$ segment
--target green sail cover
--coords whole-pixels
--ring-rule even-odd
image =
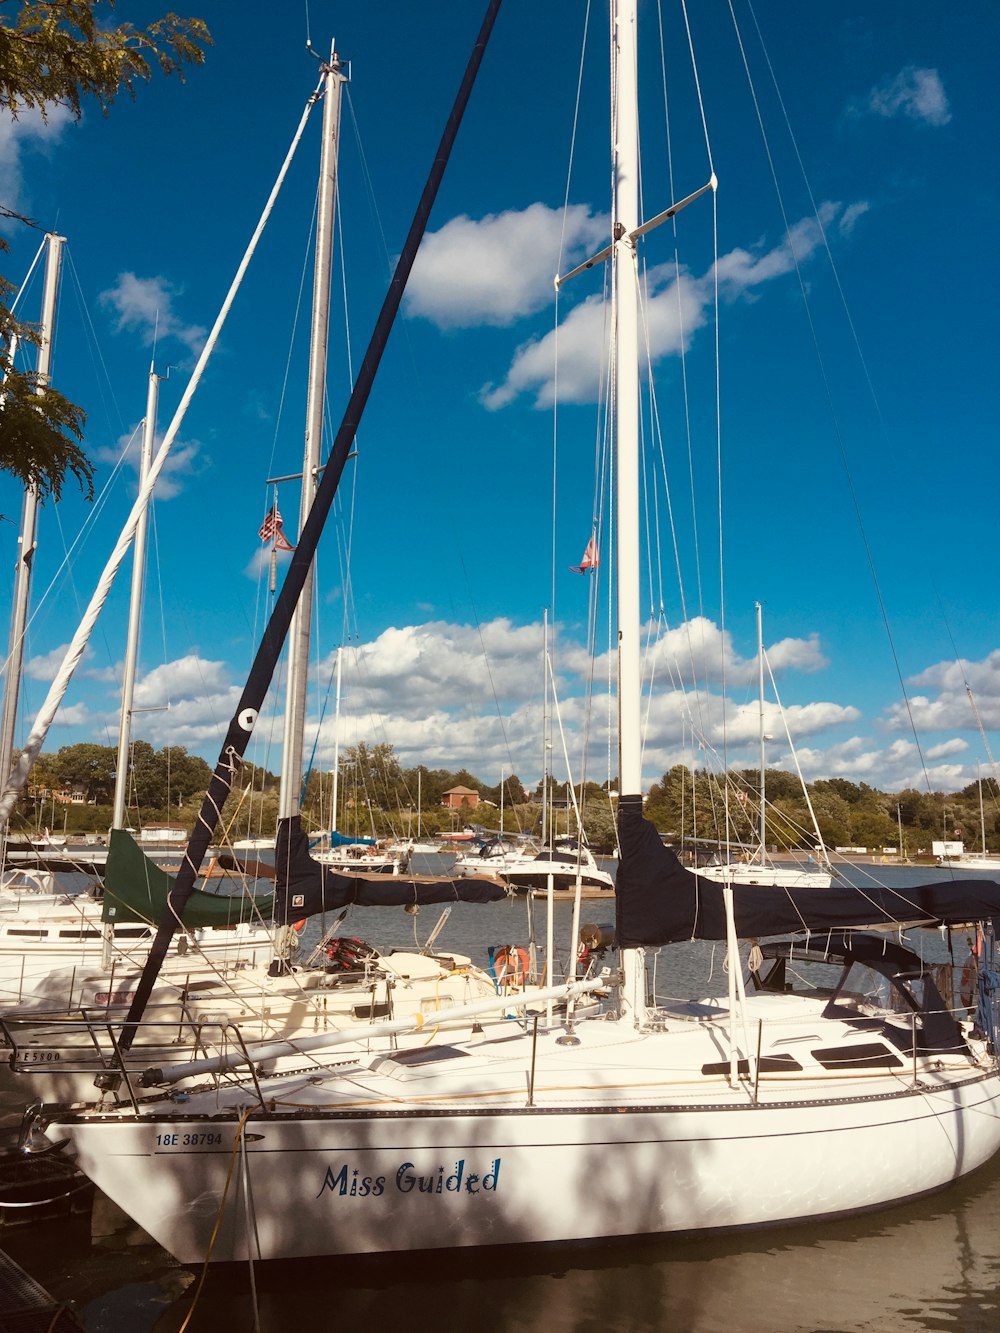
[[[114,829],[111,833],[105,873],[102,920],[116,924],[146,924],[159,922],[167,909],[167,898],[175,882],[172,876],[149,860],[131,836],[123,830]],[[233,926],[245,921],[272,921],[275,895],[267,894],[250,898],[245,895],[223,895],[194,890],[182,913],[183,924],[188,928]]]

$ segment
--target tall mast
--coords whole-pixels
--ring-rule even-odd
[[[981,830],[982,850],[984,857],[987,853],[987,841],[985,825],[984,806],[981,771],[977,764],[977,774],[980,820]]]
[[[548,609],[544,608],[543,615],[543,752],[541,845],[543,849],[554,841],[549,827],[550,787],[550,765],[552,748],[549,700],[548,645]]]
[[[636,7],[635,0],[621,0],[613,5],[613,54],[615,97],[612,132],[614,191],[612,210],[614,313],[614,344],[613,349],[618,495],[617,563],[620,792],[624,795],[641,794],[640,701],[641,690],[639,584],[639,414],[638,279],[634,233],[639,224]]]
[[[758,855],[762,866],[765,860],[766,820],[765,790],[766,772],[764,717],[764,666],[762,620],[762,607],[760,602],[755,602],[756,616],[758,671],[759,775],[759,846]]]
[[[641,799],[640,695],[641,691],[639,561],[639,432],[638,273],[635,235],[639,222],[636,0],[612,0],[612,73],[615,98],[612,114],[613,192],[612,217],[614,316],[612,354],[615,409],[618,505],[617,552],[619,767],[619,796]],[[645,962],[642,950],[623,951],[621,1009],[638,1020],[645,1010]]]
[[[298,532],[303,529],[315,496],[321,462],[322,431],[324,418],[330,295],[342,89],[347,77],[334,48],[325,71],[322,146],[318,199],[304,455]],[[310,566],[290,629],[281,782],[279,793],[279,818],[290,818],[299,812],[310,647],[312,604],[315,567]]]
[[[12,766],[15,749],[16,723],[19,699],[33,560],[36,547],[37,517],[40,497],[38,487],[30,484],[24,492],[12,604],[9,646],[6,669],[2,719],[0,723],[0,770],[5,778]],[[40,393],[50,381],[55,308],[64,238],[49,232],[46,236],[46,261],[38,354],[36,368]]]
[[[128,782],[129,752],[131,737],[132,713],[142,613],[148,516],[148,505],[140,515],[135,535],[129,613],[119,725],[116,773],[113,803],[112,828],[124,829]],[[159,379],[152,364],[149,371],[146,411],[141,448],[139,477],[140,489],[147,478],[151,466],[155,433],[159,391]]]
[[[338,647],[336,663],[334,757],[333,763],[331,804],[332,802],[331,833],[336,832],[338,828],[339,774],[340,717],[341,701],[341,676],[342,648]]]

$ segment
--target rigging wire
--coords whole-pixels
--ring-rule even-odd
[[[64,555],[43,593],[36,601],[25,626],[25,638],[49,599],[66,578],[73,588],[71,566],[84,549],[98,522],[110,500],[116,480],[123,469],[128,453],[137,432],[133,432],[120,453],[104,486],[94,499],[78,532],[67,547],[64,539]],[[9,658],[4,658],[4,668],[9,667]]]
[[[557,513],[558,479],[558,413],[556,409],[559,399],[559,378],[560,283],[555,284],[552,441],[550,537],[550,589],[549,602],[554,626],[557,618],[556,579],[558,534]],[[584,11],[583,26],[581,35],[575,97],[566,170],[561,228],[556,270],[557,275],[563,271],[563,258],[566,252],[566,233],[573,174],[586,60],[586,52],[592,4],[587,0]]]
[[[751,0],[747,0],[747,7],[755,28],[756,33],[772,83],[784,120],[796,159],[812,210],[812,214],[818,228],[833,280],[836,286],[837,291],[851,338],[868,390],[879,426],[883,442],[891,455],[895,456],[892,446],[892,440],[890,436],[878,393],[868,367],[868,361],[864,354],[859,333],[851,312],[843,285],[840,279],[840,272],[833,258],[833,254],[821,213],[812,190],[812,185],[799,150],[799,143],[792,128],[791,118],[788,114],[777,78],[771,60],[756,13]],[[946,608],[933,569],[924,573],[931,584],[948,639],[952,646],[953,659],[963,674],[964,685],[972,706],[972,713],[987,751],[993,774],[996,778],[996,763],[989,749],[989,743],[977,708],[975,704],[964,667],[964,662],[959,653]],[[907,704],[907,713],[916,741],[916,723],[910,708],[904,681],[899,678],[904,700]],[[849,474],[849,467],[845,453],[841,447],[841,461],[848,472],[848,480],[852,480]],[[923,764],[923,754],[921,754],[921,763],[923,767],[924,777],[929,789],[929,777],[927,765]],[[865,527],[861,524],[859,508],[855,505],[856,512],[863,537]],[[896,471],[898,475],[903,476],[907,475],[907,469],[897,466]],[[887,631],[889,635],[889,643],[892,643],[892,633],[887,624]],[[865,551],[868,551],[867,537],[865,537]],[[919,740],[917,742],[917,752],[920,752]],[[732,0],[729,0],[729,4],[732,12]],[[895,648],[893,648],[893,659],[895,659]],[[899,664],[897,664],[897,674],[899,674]],[[855,499],[852,488],[852,500]],[[733,15],[733,24],[736,21]]]
[[[728,0],[730,13],[753,102],[796,275],[804,311],[830,413],[833,433],[880,613],[927,790],[931,792],[931,782],[888,612],[859,500],[832,391],[798,257],[791,241],[792,232],[768,137],[766,132],[743,38],[732,0]],[[814,218],[846,317],[851,335],[884,437],[888,439],[883,415],[829,243],[820,208],[817,204],[790,120],[751,0],[746,1],[808,195]]]

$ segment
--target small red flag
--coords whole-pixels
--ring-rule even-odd
[[[289,543],[283,532],[283,522],[276,503],[267,514],[259,530],[259,538],[265,542],[272,542],[275,549],[285,551],[294,551],[295,547]]]
[[[570,567],[573,572],[585,573],[599,566],[599,556],[595,532],[588,542],[579,566]]]

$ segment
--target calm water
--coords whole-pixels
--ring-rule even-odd
[[[675,1330],[679,1333],[798,1333],[927,1330],[983,1331],[1000,1329],[1000,1158],[976,1175],[931,1200],[862,1218],[708,1241],[667,1241],[474,1261],[454,1255],[417,1263],[398,1259],[380,1264],[314,1262],[258,1268],[255,1275],[259,1327],[269,1333],[300,1327],[351,1329],[369,1325],[380,1333],[429,1329],[450,1333],[482,1327],[502,1333],[541,1329],[556,1333]],[[254,1328],[254,1294],[248,1269],[210,1273],[199,1294],[198,1275],[179,1266],[106,1200],[98,1198],[90,1222],[3,1234],[0,1244],[58,1299],[72,1302],[89,1333],[176,1333],[195,1304],[187,1329],[231,1333]],[[486,944],[523,943],[526,938],[525,904],[518,902],[483,908],[455,907],[437,942],[482,960]],[[374,910],[350,916],[341,932],[401,947],[426,938],[440,912],[427,908],[416,917]],[[715,990],[722,983],[721,955],[709,945],[677,947],[669,971],[658,976],[660,993],[689,994],[708,988],[705,975],[715,968]],[[612,922],[613,903],[586,901],[582,921]],[[569,904],[557,905],[558,953],[568,945]],[[924,932],[924,955],[943,957],[943,945],[937,933]],[[885,878],[912,883],[938,874],[893,870]],[[544,940],[545,912],[536,907],[536,934]]]

